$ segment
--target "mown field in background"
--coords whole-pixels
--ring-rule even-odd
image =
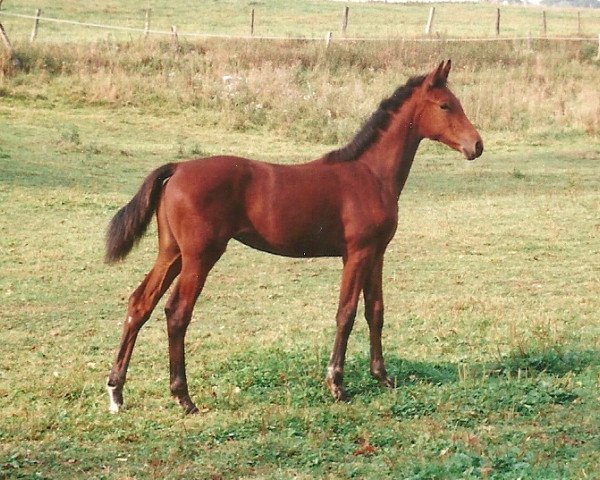
[[[594,44],[534,42],[531,50],[525,43],[420,45],[393,41],[325,46],[308,42],[187,41],[174,48],[170,42],[106,39],[105,35],[88,42],[30,44],[17,38],[12,56],[0,50],[0,354],[0,478],[436,478],[594,478],[599,467],[600,299],[600,140],[600,72]],[[368,336],[365,322],[358,319],[349,346],[346,376],[351,403],[334,405],[322,381],[332,341],[341,261],[335,259],[291,260],[267,255],[233,243],[211,275],[187,336],[190,389],[202,413],[186,418],[168,395],[167,343],[162,303],[140,335],[125,392],[126,411],[111,417],[103,387],[119,338],[127,297],[150,267],[156,251],[153,231],[125,263],[110,268],[102,263],[104,230],[110,218],[131,196],[149,170],[167,161],[230,152],[273,162],[297,163],[311,159],[348,140],[380,99],[413,74],[423,73],[445,57],[455,60],[450,83],[483,136],[487,149],[481,159],[469,164],[444,147],[424,141],[400,202],[400,226],[387,254],[384,278],[386,301],[385,354],[399,388],[385,392],[368,376]],[[72,2],[54,2],[53,7],[80,16]],[[334,21],[342,5],[332,4]],[[121,9],[109,1],[103,10]]]
[[[110,0],[99,3],[40,0],[4,0],[1,10],[10,14],[33,15],[39,7],[43,16],[65,20],[106,25],[144,29],[146,10],[151,9],[150,28],[157,31],[168,32],[174,24],[180,34],[201,33],[238,36],[250,34],[251,10],[255,11],[254,35],[261,36],[310,37],[323,38],[328,30],[338,39],[341,35],[341,20],[344,3],[321,0],[278,0],[260,1],[212,0],[200,2],[188,2],[180,0],[169,2],[154,1]],[[550,36],[589,36],[595,43],[600,29],[600,9],[591,9],[527,7],[501,5],[501,37],[544,35],[542,12],[546,10],[546,34]],[[389,4],[376,2],[372,3],[351,3],[347,37],[419,37],[423,36],[431,4]],[[442,3],[437,5],[431,34],[449,38],[472,37],[494,37],[496,33],[496,14],[498,5],[486,3],[474,4],[456,4]],[[104,39],[109,36],[120,41],[139,38],[140,32],[115,31],[42,21],[37,40],[43,42],[53,41],[66,42]],[[21,40],[29,39],[33,24],[32,20],[0,16],[10,37]]]

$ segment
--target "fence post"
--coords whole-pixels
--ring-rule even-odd
[[[577,13],[578,27],[578,35],[581,35],[582,31],[581,16],[581,12],[578,11]]]
[[[145,10],[145,18],[144,31],[144,35],[146,38],[149,34],[151,18],[151,14],[152,10],[153,9],[149,8]]]
[[[598,45],[597,60],[600,60],[600,34],[598,34]]]
[[[435,7],[431,7],[430,9],[428,18],[427,23],[425,29],[425,33],[426,35],[430,35],[433,22],[433,20],[435,12]]]
[[[251,20],[250,31],[250,35],[253,36],[254,34],[255,15],[255,10],[253,7],[251,10]]]
[[[173,46],[176,50],[178,47],[178,40],[177,27],[174,25],[172,25],[171,28],[171,37],[173,45]]]
[[[348,24],[349,8],[349,6],[346,6],[343,11],[342,17],[341,30],[342,35],[346,36],[346,32]]]
[[[547,34],[547,24],[546,13],[545,9],[542,13],[542,17],[543,35],[546,36]]]
[[[326,33],[325,42],[326,40],[326,48],[329,48],[332,42],[332,32],[330,31]]]
[[[41,9],[37,8],[35,14],[34,23],[30,39],[30,42],[32,43],[36,40],[39,25],[41,10]]]
[[[497,8],[496,23],[495,27],[496,31],[496,35],[499,36],[500,34],[500,27],[501,13],[500,8]]]
[[[12,47],[8,37],[2,23],[0,23],[0,37],[6,49],[10,52],[12,51]]]

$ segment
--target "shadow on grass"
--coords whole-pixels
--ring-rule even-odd
[[[471,378],[496,377],[504,376],[509,377],[529,377],[544,374],[555,376],[563,376],[569,372],[578,373],[590,366],[600,366],[600,350],[570,350],[564,351],[558,348],[544,350],[535,350],[528,352],[514,352],[494,362],[477,363],[468,365],[460,363],[437,363],[405,360],[393,355],[388,355],[386,361],[388,369],[395,377],[398,386],[419,382],[424,382],[436,385],[457,382]]]
[[[487,396],[501,402],[502,390],[509,391],[508,385],[519,384],[510,396],[527,395],[530,390],[543,390],[539,396],[549,399],[572,400],[578,396],[568,388],[561,394],[561,386],[554,388],[552,380],[561,378],[568,374],[576,375],[589,367],[600,366],[600,350],[563,350],[556,348],[537,351],[513,353],[494,362],[486,362],[469,365],[449,362],[430,362],[406,360],[394,355],[387,355],[386,362],[389,374],[396,382],[395,394],[402,392],[426,391],[428,397],[439,399],[445,392],[463,390],[466,385],[476,399],[475,390],[487,391]],[[332,401],[324,383],[324,378],[327,356],[325,352],[317,352],[313,349],[288,351],[276,347],[265,350],[255,349],[231,357],[215,367],[210,380],[212,385],[236,386],[250,398],[254,398],[259,402],[289,402],[313,406]],[[368,402],[385,394],[387,390],[382,387],[369,375],[369,361],[366,355],[355,355],[348,358],[345,370],[345,385],[350,401]],[[540,387],[540,377],[550,380]],[[490,389],[499,392],[490,395]]]

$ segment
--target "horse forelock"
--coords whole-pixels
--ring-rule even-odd
[[[426,75],[411,77],[405,84],[401,86],[389,97],[381,101],[377,109],[362,126],[350,142],[343,147],[328,153],[323,159],[329,163],[335,163],[351,161],[355,160],[359,157],[378,139],[381,132],[386,130],[392,115],[411,97],[415,89],[423,84]],[[441,88],[445,86],[445,80],[439,78],[434,86],[434,88]]]

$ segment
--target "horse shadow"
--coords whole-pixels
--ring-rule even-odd
[[[430,386],[430,393],[435,396],[459,384],[475,388],[500,388],[515,379],[535,379],[543,375],[561,377],[570,373],[577,374],[587,368],[600,365],[600,350],[563,350],[557,347],[552,349],[513,352],[489,361],[471,362],[436,362],[408,359],[393,353],[386,354],[386,362],[388,373],[395,386],[391,391],[401,395],[424,386]],[[330,401],[330,395],[324,385],[324,374],[327,352],[320,349],[288,349],[273,347],[242,352],[229,358],[214,369],[212,374],[213,382],[237,385],[254,397],[274,402],[291,400],[300,404],[318,405]],[[344,374],[344,383],[348,402],[369,402],[385,395],[386,390],[369,374],[369,357],[367,353],[357,353],[347,358]]]
[[[589,367],[600,367],[600,349],[564,350],[557,347],[543,350],[536,350],[528,352],[512,352],[489,361],[471,362],[432,362],[406,359],[394,354],[386,354],[386,362],[388,373],[396,388],[401,388],[419,384],[428,384],[432,386],[441,386],[478,380],[499,379],[535,378],[543,374],[556,377],[561,377],[569,373],[577,374]],[[377,384],[376,380],[370,378],[364,366],[368,364],[368,358],[364,355],[349,361],[345,373],[347,394],[350,400],[369,394],[364,392],[375,392],[369,384]]]

